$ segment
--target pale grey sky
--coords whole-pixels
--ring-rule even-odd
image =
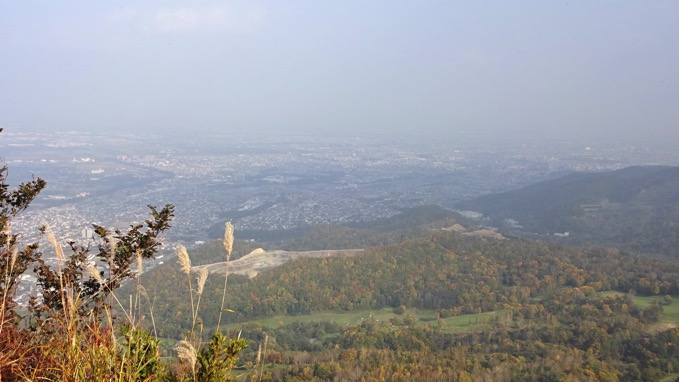
[[[410,132],[453,137],[461,134],[536,135],[575,138],[612,134],[635,141],[679,141],[679,1],[332,1],[23,1],[2,1],[0,7],[0,126],[8,131],[57,130],[211,131],[344,134],[402,134]]]

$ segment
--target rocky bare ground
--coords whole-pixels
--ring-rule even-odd
[[[264,270],[279,266],[289,261],[305,257],[317,258],[341,256],[354,256],[362,253],[365,249],[331,250],[324,250],[295,252],[279,250],[267,251],[259,248],[246,255],[234,261],[216,263],[192,267],[197,270],[205,268],[211,273],[217,273],[222,274],[226,273],[227,267],[230,274],[237,274],[246,275],[251,278],[255,277],[258,273]]]

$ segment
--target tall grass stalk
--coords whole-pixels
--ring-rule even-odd
[[[219,327],[213,332],[209,341],[203,343],[203,332],[204,326],[202,322],[198,323],[198,315],[205,286],[209,273],[206,267],[192,269],[190,259],[184,247],[180,246],[178,250],[179,264],[183,273],[188,275],[192,309],[192,321],[191,330],[185,338],[174,347],[178,357],[184,366],[188,366],[189,370],[183,370],[184,375],[189,372],[193,374],[192,381],[218,381],[231,380],[231,371],[235,364],[238,352],[247,346],[247,342],[240,338],[229,337],[219,332]],[[233,247],[233,225],[228,222],[225,231],[224,245],[228,263],[230,259]],[[197,272],[196,291],[197,298],[194,305],[194,294],[191,272]],[[225,277],[224,293],[228,284]],[[223,311],[228,309],[221,308],[220,313],[220,318]],[[200,331],[196,333],[197,323]],[[224,304],[224,296],[223,295],[222,308]]]
[[[9,290],[9,286],[11,282],[10,276],[13,272],[14,267],[16,259],[18,255],[18,250],[16,247],[12,248],[11,245],[11,236],[10,227],[8,223],[7,223],[3,230],[2,234],[6,236],[8,251],[12,251],[12,256],[8,259],[8,263],[5,269],[5,273],[3,276],[3,286],[4,284],[2,300],[0,302],[0,333],[1,335],[4,327],[7,298]]]
[[[157,330],[155,322],[153,308],[154,310],[154,302],[151,302],[150,298],[146,289],[141,283],[138,287],[138,293],[145,298],[147,303],[149,307],[150,318],[151,320],[154,337],[158,338],[157,334]]]
[[[47,239],[54,248],[57,260],[57,271],[59,279],[60,287],[60,292],[62,303],[63,309],[67,309],[65,290],[63,280],[62,268],[62,264],[65,260],[65,256],[63,250],[61,246],[58,242],[50,225],[46,222],[44,222],[45,231],[47,235]]]
[[[108,381],[112,382],[147,381],[221,381],[229,379],[238,352],[248,345],[244,340],[231,338],[215,333],[209,346],[202,348],[195,334],[177,356],[188,359],[191,370],[180,368],[168,371],[160,355],[160,340],[147,330],[140,328],[143,317],[142,294],[147,300],[153,322],[153,306],[141,280],[143,259],[153,257],[161,243],[156,240],[159,234],[169,228],[174,206],[168,204],[161,212],[150,206],[154,218],[146,221],[146,228],[141,225],[131,227],[128,234],[117,230],[113,234],[103,227],[94,225],[97,233],[104,242],[98,245],[99,253],[93,255],[102,263],[91,262],[90,249],[71,243],[72,254],[67,257],[51,226],[45,223],[41,230],[56,254],[56,265],[48,265],[38,250],[38,243],[27,245],[23,251],[10,231],[10,222],[18,212],[22,211],[46,185],[41,178],[21,185],[20,189],[10,191],[5,183],[7,169],[0,165],[0,203],[3,207],[0,212],[0,267],[0,299],[0,381]],[[30,264],[35,264],[35,273],[42,291],[41,301],[33,296],[29,302],[28,317],[29,327],[22,324],[16,311],[15,287]],[[198,301],[194,307],[191,265],[185,248],[181,247],[179,255],[183,271],[189,279],[194,327],[207,276],[207,270],[198,275]],[[130,296],[129,306],[125,306],[114,292],[128,279],[134,277],[130,269],[135,253],[129,251],[137,248],[137,291]],[[119,323],[124,317],[114,317],[114,309],[122,311],[127,322]],[[107,264],[108,272],[97,269],[97,264]]]
[[[263,372],[267,348],[268,340],[268,335],[265,335],[264,345],[262,355],[262,359],[260,365],[259,381],[261,381],[263,376]]]
[[[195,321],[196,313],[193,296],[193,290],[191,276],[191,263],[190,258],[186,249],[181,243],[178,247],[177,253],[181,270],[187,276],[189,284],[189,291],[191,306],[192,327],[191,332],[193,333],[195,326]]]
[[[225,271],[225,279],[222,299],[216,331],[220,330],[221,321],[224,310],[225,298],[227,287],[231,254],[233,249],[234,237],[234,226],[230,221],[226,223],[223,243],[225,250],[226,254]]]
[[[135,308],[138,319],[141,319],[142,315],[141,292],[141,277],[143,273],[143,268],[141,252],[138,247],[135,252],[137,267],[136,279],[137,285],[135,296]]]
[[[12,250],[12,254],[8,265],[5,269],[3,294],[2,299],[0,302],[0,333],[1,335],[5,324],[6,312],[7,307],[6,306],[8,299],[9,286],[11,282],[10,278],[15,266],[18,255],[18,248],[14,247]],[[9,232],[8,235],[9,238]]]
[[[196,370],[197,354],[196,350],[192,344],[185,340],[177,343],[175,349],[178,355],[177,356],[182,362],[187,363],[190,367],[193,376],[193,380],[196,381]]]
[[[0,381],[9,380],[44,381],[66,380],[71,381],[204,381],[230,380],[237,353],[248,345],[240,338],[229,338],[216,331],[208,343],[202,343],[202,323],[200,335],[195,332],[201,301],[209,273],[205,267],[198,270],[194,292],[194,273],[188,253],[183,246],[179,247],[178,255],[181,268],[189,280],[192,311],[192,327],[190,335],[176,346],[177,358],[187,367],[169,368],[162,358],[153,315],[153,305],[140,277],[143,272],[141,255],[137,252],[137,289],[124,304],[114,292],[111,265],[118,243],[111,237],[106,237],[109,268],[108,280],[93,262],[82,262],[81,274],[72,275],[73,262],[68,262],[51,228],[46,225],[47,238],[57,254],[57,270],[53,284],[61,289],[55,299],[61,298],[62,305],[53,307],[45,320],[38,319],[39,330],[32,332],[17,330],[17,324],[8,327],[7,301],[12,301],[7,287],[1,294],[0,317],[0,347],[11,344],[19,347],[10,347],[8,352],[0,352],[0,366],[12,374],[6,376],[0,373]],[[7,281],[11,277],[20,252],[8,241],[9,255],[2,259],[7,265],[0,277]],[[144,297],[149,306],[154,334],[141,328],[144,310],[142,304]],[[85,294],[77,287],[87,279],[97,281],[98,289]],[[104,293],[112,304],[105,303],[98,309],[92,307],[93,302],[101,302]],[[121,311],[124,316],[122,325],[114,316],[113,309]],[[6,340],[17,333],[24,336]],[[231,248],[229,244],[227,259],[230,258]],[[259,378],[264,374],[260,369]]]
[[[197,317],[201,300],[203,293],[204,288],[208,275],[208,271],[206,268],[202,268],[198,271],[197,284],[197,293],[198,297],[196,303],[195,314],[193,318],[194,326],[197,319]],[[202,327],[201,330],[202,333]]]

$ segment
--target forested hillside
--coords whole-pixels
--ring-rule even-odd
[[[509,232],[527,235],[539,234],[544,238],[568,232],[568,236],[558,238],[563,241],[582,244],[600,244],[614,246],[640,252],[679,256],[679,167],[649,166],[645,167],[631,167],[616,171],[597,173],[576,173],[552,180],[535,184],[518,190],[485,196],[458,204],[457,208],[481,212],[488,218],[482,222]]]
[[[392,217],[380,220],[346,225],[327,225],[305,226],[287,230],[265,231],[239,231],[239,238],[244,239],[251,239],[259,242],[272,244],[288,250],[346,249],[361,248],[372,246],[393,244],[398,243],[410,238],[420,237],[431,229],[449,227],[457,223],[469,228],[475,227],[476,223],[456,212],[432,205],[428,205],[407,209]],[[222,234],[223,224],[213,227],[211,233],[212,237],[219,238]],[[237,218],[230,220],[235,224],[239,222]]]
[[[263,273],[252,280],[231,275],[227,300],[229,327],[238,329],[250,341],[268,341],[270,372],[276,379],[323,380],[333,377],[350,380],[365,376],[371,380],[537,380],[560,380],[568,376],[574,380],[651,380],[679,368],[679,333],[663,314],[663,305],[675,309],[670,295],[679,293],[679,264],[633,257],[608,248],[584,249],[518,239],[493,239],[470,237],[437,229],[423,236],[397,244],[369,248],[363,255],[348,258],[302,259]],[[141,278],[154,300],[154,314],[160,337],[180,338],[190,327],[190,307],[179,268],[170,262]],[[211,273],[205,286],[200,319],[207,329],[215,325],[224,278]],[[312,318],[319,312],[366,312],[362,323],[341,326],[333,319]],[[263,326],[252,320],[273,317],[300,317],[297,323],[279,318],[279,325]],[[634,299],[633,295],[657,296],[657,301],[644,306]],[[379,321],[369,315],[392,308],[394,314]],[[455,323],[468,316],[475,324],[458,330]],[[246,353],[244,360],[254,361],[254,353]]]
[[[499,240],[465,237],[453,233],[437,232],[426,238],[411,240],[399,245],[370,248],[363,255],[344,258],[300,259],[264,273],[251,281],[232,274],[227,306],[238,312],[238,320],[268,316],[305,313],[328,310],[343,311],[403,306],[438,310],[442,316],[477,313],[509,308],[563,288],[588,286],[598,291],[613,290],[649,295],[679,294],[679,265],[658,260],[640,259],[621,254],[615,249],[579,249],[523,240]],[[169,263],[144,276],[144,284],[149,284],[147,290],[159,300],[155,308],[157,321],[167,320],[168,325],[163,325],[169,336],[181,336],[181,319],[188,310],[188,299],[175,292],[183,279],[177,265]],[[220,296],[223,277],[211,274],[206,284],[203,304],[207,311],[219,311],[209,307]],[[205,326],[216,325],[216,316],[201,315]],[[169,331],[173,324],[177,330]]]

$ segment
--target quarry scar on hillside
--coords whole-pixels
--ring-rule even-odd
[[[327,250],[305,251],[289,251],[277,250],[267,251],[259,248],[236,260],[229,261],[229,273],[245,275],[251,278],[255,277],[260,271],[279,266],[285,263],[296,259],[305,257],[316,258],[347,256],[352,256],[364,253],[364,249]],[[194,266],[193,269],[198,270],[205,268],[211,273],[226,273],[226,262],[220,262],[211,264],[198,266]]]

